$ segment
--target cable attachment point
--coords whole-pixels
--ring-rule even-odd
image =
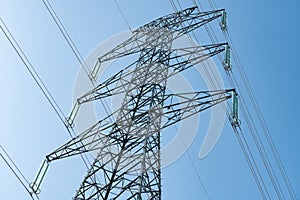
[[[222,63],[224,68],[226,71],[230,71],[232,68],[231,63],[231,59],[230,46],[227,44],[225,47],[225,57]]]
[[[239,109],[238,100],[238,93],[237,95],[236,91],[233,91],[232,99],[233,103],[232,108],[232,112],[230,116],[230,120],[233,126],[238,127],[240,127],[241,123],[241,121],[239,119],[239,114],[238,107]]]
[[[75,117],[76,117],[79,110],[80,105],[78,101],[79,100],[77,100],[73,107],[69,116],[69,117],[66,118],[66,122],[68,127],[73,127],[74,125]]]
[[[221,20],[219,24],[221,29],[223,32],[227,31],[227,27],[228,29],[227,24],[227,14],[225,10],[222,12],[222,15]]]
[[[49,166],[49,163],[46,158],[41,165],[38,172],[35,177],[33,182],[30,185],[31,190],[32,188],[33,193],[38,194],[40,193],[40,187],[43,180],[47,171]]]

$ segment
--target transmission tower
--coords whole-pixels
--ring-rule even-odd
[[[96,199],[161,199],[161,174],[160,141],[161,133],[165,128],[191,116],[229,99],[236,93],[234,89],[225,90],[205,91],[170,94],[166,92],[167,79],[185,70],[226,50],[227,43],[203,45],[176,49],[172,48],[173,41],[182,36],[224,15],[224,10],[217,10],[205,12],[200,12],[195,6],[157,19],[134,30],[132,36],[128,39],[97,59],[96,63],[90,74],[90,78],[96,82],[99,69],[103,63],[134,54],[138,54],[138,59],[131,65],[125,68],[91,90],[77,100],[67,120],[69,126],[73,126],[75,118],[81,105],[90,102],[121,94],[125,94],[121,107],[48,155],[36,177],[32,185],[33,192],[38,192],[41,183],[48,168],[48,164],[52,161],[88,152],[95,151],[97,155],[75,196],[75,200]],[[116,116],[114,121],[109,120]]]

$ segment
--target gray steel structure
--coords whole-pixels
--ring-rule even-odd
[[[98,59],[90,75],[91,80],[97,80],[97,74],[102,63],[133,54],[139,54],[137,61],[125,68],[78,99],[67,121],[71,127],[80,105],[118,94],[125,94],[122,105],[119,109],[46,156],[48,162],[87,152],[96,151],[97,155],[94,161],[76,194],[74,199],[78,200],[95,199],[161,199],[161,173],[160,140],[162,130],[171,125],[231,98],[233,89],[225,90],[190,92],[175,94],[166,94],[167,79],[223,51],[228,43],[206,45],[177,49],[172,49],[172,41],[222,16],[223,10],[217,10],[206,12],[200,12],[195,6],[157,19],[133,31],[132,37],[117,46]],[[117,116],[113,123],[109,119],[113,116]]]

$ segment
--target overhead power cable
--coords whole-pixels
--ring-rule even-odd
[[[50,15],[53,20],[66,41],[68,45],[71,49],[76,58],[83,69],[86,75],[91,82],[94,88],[96,84],[96,83],[90,76],[88,67],[83,57],[75,44],[69,34],[57,13],[55,11],[49,0],[42,0],[43,3]],[[110,110],[106,102],[102,99],[100,99],[100,101],[107,115],[109,115],[110,111]],[[110,120],[112,121],[111,117]]]
[[[80,65],[83,69],[86,75],[89,79],[94,87],[95,87],[95,83],[93,80],[89,75],[89,70],[83,57],[75,44],[69,34],[57,13],[55,11],[49,0],[42,0],[42,1],[48,12],[60,31],[67,43],[70,48],[78,61]],[[100,100],[107,114],[109,113],[109,109],[108,106],[103,103],[107,103],[101,99],[102,100]]]
[[[267,188],[264,180],[258,166],[256,161],[251,150],[243,132],[242,131],[242,130],[235,127],[233,127],[235,134],[246,160],[253,176],[257,186],[263,199],[266,200],[268,199],[271,200],[271,198],[269,192]]]
[[[204,71],[208,78],[208,80],[211,85],[214,89],[219,89],[221,88],[221,84],[218,80],[215,75],[211,70],[211,65],[209,61],[203,61],[206,63],[200,63],[202,68],[204,69]],[[207,198],[208,199],[210,200],[211,198],[205,185],[196,167],[195,163],[194,163],[190,154],[189,149],[187,149],[187,153],[189,160],[196,175],[200,183],[202,188],[204,191]],[[188,37],[189,41],[192,46],[196,46],[195,41],[199,44],[199,42],[194,31],[191,31],[191,33],[192,34],[188,33]],[[176,4],[173,0],[169,0],[170,3],[174,11],[177,12],[183,9],[178,0],[177,1],[177,3],[179,7],[179,9],[178,10]],[[222,106],[222,107],[226,112],[226,107],[223,103]],[[181,141],[184,146],[185,146],[181,136],[180,137]],[[177,126],[174,127],[177,129],[177,133],[178,131]],[[204,25],[205,27],[207,26],[205,25]]]
[[[68,32],[57,13],[55,11],[49,0],[42,0],[42,1],[48,12],[53,20],[69,46],[75,56],[81,67],[84,71],[91,83],[94,88],[96,87],[96,82],[95,80],[91,78],[89,69],[84,59],[79,50],[73,41]],[[112,117],[114,117],[108,113],[111,113],[108,104],[107,106],[107,102],[102,99],[100,99],[100,101],[107,115],[112,116],[109,118],[111,122],[113,121]],[[81,153],[80,156],[84,163],[87,169],[89,169],[91,165],[91,163],[86,154],[82,155]],[[67,129],[72,139],[73,137],[71,133],[72,132],[74,136],[76,135],[74,129],[74,127],[71,127],[67,126]]]
[[[53,109],[60,120],[63,124],[67,130],[71,138],[73,138],[71,131],[73,131],[74,135],[75,135],[74,131],[70,129],[67,125],[65,121],[66,117],[62,110],[47,87],[46,86],[37,72],[20,46],[12,34],[9,30],[4,21],[0,18],[1,23],[0,27],[5,36],[21,60],[25,67],[27,71],[33,79]],[[88,169],[89,165],[86,163],[89,162],[83,159],[85,165]],[[83,158],[82,154],[81,157]]]
[[[296,199],[295,193],[290,182],[289,177],[288,177],[285,169],[279,154],[275,144],[272,138],[270,131],[259,106],[258,104],[252,88],[248,79],[245,71],[238,56],[237,52],[232,41],[230,37],[229,32],[226,32],[225,35],[228,39],[232,47],[233,51],[233,58],[237,66],[238,71],[245,85],[245,86],[250,98],[250,102],[252,103],[256,115],[262,128],[263,133],[267,140],[267,142],[275,159],[276,163],[279,168],[281,175],[282,176],[287,187],[289,193],[292,199]]]
[[[249,81],[247,77],[244,69],[239,58],[236,50],[229,34],[228,29],[223,33],[226,39],[229,43],[232,50],[233,58],[238,70],[238,72],[245,86],[247,92],[249,96],[257,118],[258,118],[260,124],[263,132],[267,140],[267,142],[271,149],[272,154],[274,157],[277,165],[284,180],[285,184],[292,199],[296,199],[296,197],[285,170],[281,160],[278,152],[274,143],[267,125],[255,97]],[[248,115],[248,125],[251,130],[252,134],[257,134],[257,136],[254,135],[253,138],[257,137],[258,147],[262,150],[259,150],[265,165],[268,173],[276,191],[277,195],[282,195],[282,197],[278,196],[280,198],[285,198],[282,189],[282,187],[275,172],[274,171],[264,147],[264,146],[257,131],[258,131],[248,109],[244,101],[244,105],[246,112],[246,119]],[[212,9],[216,9],[217,8],[216,4],[213,0],[209,0],[209,3]],[[240,95],[243,102],[244,100],[242,95]],[[212,29],[211,30],[214,36],[214,33]],[[232,78],[235,79],[232,73]],[[201,3],[197,0],[199,4]],[[234,83],[238,86],[236,82]],[[250,123],[249,121],[250,118]]]
[[[127,19],[124,14],[124,13],[121,9],[117,1],[118,0],[114,0],[114,2],[118,9],[123,19],[127,25],[130,31],[132,32],[132,30],[130,25]]]
[[[175,123],[175,127],[180,139],[183,146],[187,153],[189,161],[190,161],[192,168],[194,171],[197,177],[197,178],[199,181],[208,200],[211,200],[211,198],[205,185],[200,175],[200,173],[199,173],[195,164],[193,161],[188,148],[184,142],[182,137],[180,133],[179,132],[177,125]]]
[[[79,52],[78,48],[76,46],[65,28],[60,19],[54,10],[52,6],[48,0],[42,0],[43,3],[46,8],[57,26],[62,34],[64,38],[68,44],[74,54],[84,70],[87,75],[89,74],[89,71],[85,63],[83,58]]]
[[[254,94],[248,78],[247,78],[245,70],[238,55],[233,42],[228,31],[225,31],[225,36],[229,42],[231,47],[232,47],[233,53],[233,57],[237,65],[238,71],[249,93],[251,101],[253,105],[260,124],[267,139],[267,141],[275,158],[276,162],[280,170],[280,172],[288,189],[289,193],[293,199],[296,199],[295,193],[290,182],[289,177],[288,177],[281,159],[277,149],[271,136],[270,131],[263,116],[260,108],[257,102],[257,100]],[[214,0],[209,0],[210,4],[212,8],[217,8],[216,4]]]
[[[259,107],[251,86],[244,69],[238,56],[237,52],[233,43],[229,35],[229,31],[227,31],[224,33],[227,40],[228,40],[233,51],[233,58],[237,67],[239,75],[240,75],[245,86],[247,92],[250,98],[250,102],[251,102],[255,112],[256,116],[258,119],[262,129],[262,131],[267,140],[267,142],[275,159],[277,165],[284,180],[287,187],[288,191],[293,199],[296,199],[294,192],[291,185],[288,177],[286,173],[280,157],[276,148],[267,125],[261,111]],[[274,177],[279,189],[279,192],[275,183],[275,186],[274,186],[278,193],[280,193],[284,196],[281,198],[285,198],[283,193],[282,190],[281,185],[278,180],[277,175],[272,171],[274,171],[272,166],[269,161],[268,157],[267,155],[267,160],[269,163],[269,165]],[[250,114],[249,115],[251,121],[255,129],[255,126]],[[259,135],[258,134],[259,141],[261,140]],[[263,146],[262,144],[262,148],[264,148]],[[248,110],[247,106],[246,109]],[[250,113],[249,111],[246,112]],[[274,183],[273,179],[272,182]]]
[[[64,119],[66,118],[64,114],[57,103],[48,89],[42,80],[33,66],[25,54],[22,49],[9,30],[4,21],[0,17],[1,25],[1,29],[7,39],[21,60],[26,68],[26,69],[44,95],[48,102],[51,106],[63,124],[66,126],[65,120]]]
[[[262,188],[257,178],[255,177],[257,177],[256,173],[259,173],[259,176],[258,176],[262,182],[262,184],[264,187],[265,189],[265,184],[263,183],[263,179],[262,179],[259,171],[252,170],[251,168],[252,168],[251,164],[252,162],[251,160],[246,157],[248,156],[245,152],[244,155],[249,162],[248,163],[251,170],[254,176],[256,182],[259,188],[261,193],[264,198],[269,195],[268,194],[268,192],[266,196],[264,193],[264,189],[263,191]],[[209,37],[213,43],[218,42],[218,40],[210,24],[209,24],[205,26],[206,31]],[[198,10],[200,6],[201,10],[203,10],[203,8],[198,0],[197,2],[194,0],[193,1],[194,5],[198,7]],[[244,146],[243,148],[242,140],[239,140],[240,145],[243,151]],[[219,59],[222,63],[222,59],[223,60],[221,55],[218,55]],[[215,8],[211,8],[213,9],[217,9],[216,6]],[[254,162],[256,161],[254,160],[252,161]],[[256,165],[255,163],[252,164]],[[238,137],[237,139],[239,139]]]
[[[30,184],[27,180],[26,178],[20,170],[16,165],[9,155],[3,147],[4,146],[0,145],[1,150],[2,150],[9,160],[17,170],[18,172],[24,180],[25,180],[28,185]]]
[[[248,107],[245,105],[247,105],[245,99],[241,96],[240,95],[241,103],[241,110],[244,117],[247,125],[251,134],[253,140],[257,149],[262,160],[268,175],[270,179],[275,191],[278,198],[279,199],[285,199],[284,195],[282,191],[282,188],[278,181],[278,177],[274,171],[273,167],[270,162],[270,159],[266,151],[266,149],[258,132],[258,130],[255,124]],[[240,90],[240,89],[235,78],[233,77],[232,77],[234,85]]]
[[[96,83],[95,83],[93,79],[90,78],[89,74],[89,70],[83,57],[75,44],[69,34],[61,20],[51,4],[50,1],[46,0],[42,0],[42,1],[48,12],[60,31],[67,43],[70,48],[78,61],[80,65],[83,69],[86,75],[89,79],[90,81],[94,88]],[[86,167],[87,167],[88,169],[91,164],[86,154],[84,157],[81,153],[80,155]],[[71,138],[75,137],[76,134],[73,127],[69,127],[67,124],[67,128],[69,135],[70,133]],[[109,108],[106,102],[101,99],[100,100],[100,101],[107,115],[108,113],[109,115]],[[72,131],[73,135],[71,133]]]
[[[24,188],[31,198],[31,199],[35,200],[33,194],[28,187],[29,187],[29,183],[25,176],[24,175],[6,151],[2,145],[0,145],[0,156],[15,176],[17,179],[21,184]],[[39,197],[35,195],[36,198],[39,199]],[[3,155],[1,152],[1,150],[4,153]]]
[[[19,57],[26,68],[27,71],[33,79],[53,109],[60,120],[63,124],[67,130],[71,138],[73,138],[73,137],[70,130],[65,121],[66,117],[62,111],[62,110],[46,86],[33,66],[16,40],[12,34],[9,30],[4,21],[3,21],[1,17],[0,20],[1,22],[0,27],[5,36]],[[87,162],[84,159],[84,162],[87,168],[88,168]]]

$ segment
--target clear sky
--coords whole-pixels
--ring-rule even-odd
[[[299,64],[298,59],[300,41],[299,36],[300,2],[296,0],[280,1],[265,1],[254,0],[250,1],[215,1],[219,8],[227,9],[229,31],[261,109],[283,162],[297,197],[300,198],[300,165],[299,156],[300,130],[299,119],[300,107],[298,103],[299,96]],[[30,76],[2,33],[0,33],[0,123],[1,127],[0,142],[29,180],[33,179],[40,164],[46,155],[70,139],[64,127]],[[189,150],[189,154],[185,153],[182,157],[171,165],[162,170],[163,199],[207,199],[199,180],[189,159],[190,155],[211,199],[261,199],[255,183],[230,125],[226,122],[220,139],[211,153],[203,160],[198,159],[198,152],[208,125],[205,123],[208,117],[204,115],[199,127],[199,132]],[[22,47],[24,51],[59,104],[65,114],[68,114],[71,108],[74,83],[80,65],[40,0],[0,0],[0,15]],[[82,55],[86,57],[98,44],[113,35],[129,29],[113,1],[91,1],[51,0],[53,6]],[[79,157],[73,157],[53,162],[42,186],[40,200],[61,199],[71,199],[86,173],[85,169]],[[132,29],[140,26],[154,19],[174,11],[168,0],[148,0],[117,0]],[[0,162],[0,199],[31,199],[1,159]],[[193,6],[192,0],[180,1],[183,7]],[[209,6],[208,1],[203,1],[202,5],[208,10]],[[196,81],[191,77],[191,83]]]

